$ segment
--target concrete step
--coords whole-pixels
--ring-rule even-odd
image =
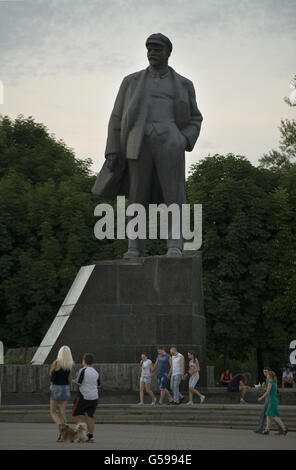
[[[258,423],[262,407],[257,405],[195,405],[191,407],[184,405],[177,406],[125,405],[115,405],[99,405],[95,417],[96,423],[113,424],[149,424],[202,426],[207,427],[245,429],[254,429]],[[16,406],[3,406],[0,410],[0,422],[16,422],[29,423],[33,422],[44,423],[51,423],[52,419],[50,415],[48,405],[39,405],[25,406],[20,405]],[[296,431],[296,406],[280,406],[281,417],[291,431]],[[67,417],[69,422],[72,423],[73,419],[71,415],[71,404],[67,408]]]
[[[8,393],[3,385],[2,390],[2,405],[21,405],[26,404],[30,405],[47,404],[49,403],[49,391],[31,393],[27,392]],[[219,405],[224,404],[231,405],[235,405],[239,404],[239,393],[229,393],[224,387],[213,387],[205,389],[201,388],[200,391],[206,395],[206,403]],[[117,391],[117,392],[105,390],[101,390],[100,397],[100,405],[117,404],[123,404],[127,405],[132,403],[136,403],[139,399],[139,392],[128,393]],[[278,397],[280,406],[285,405],[296,405],[296,388],[294,389],[279,389]],[[250,404],[258,404],[258,397],[264,392],[252,389],[246,393],[246,401]],[[184,389],[185,400],[188,401],[187,389]],[[72,391],[72,399],[75,399],[77,392]],[[148,404],[149,402],[147,395],[145,395],[145,400]],[[195,399],[196,403],[200,403],[196,396]]]

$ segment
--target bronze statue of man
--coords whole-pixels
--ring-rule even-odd
[[[149,36],[146,42],[147,54],[149,65],[146,69],[128,75],[122,81],[109,122],[104,169],[99,175],[92,191],[102,197],[108,198],[124,193],[128,198],[129,204],[138,203],[147,208],[150,203],[163,202],[168,206],[174,203],[180,207],[186,202],[185,187],[185,151],[192,151],[200,132],[202,116],[197,106],[193,83],[188,79],[180,75],[167,64],[172,50],[172,42],[160,32]],[[173,239],[172,227],[168,227],[167,256],[182,256],[183,243],[182,232],[179,238]],[[144,256],[145,240],[130,240],[128,250],[123,257],[132,258]]]

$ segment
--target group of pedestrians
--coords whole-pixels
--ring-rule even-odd
[[[179,353],[176,347],[171,347],[169,355],[163,346],[159,346],[157,350],[157,357],[154,365],[146,353],[142,353],[141,357],[140,396],[140,405],[144,405],[144,390],[148,393],[152,400],[152,405],[156,404],[157,400],[150,387],[153,376],[157,373],[157,380],[160,392],[159,405],[163,405],[166,397],[169,404],[178,405],[185,399],[180,390],[180,385],[182,381],[189,377],[188,389],[189,393],[189,398],[188,405],[193,405],[193,395],[198,395],[202,404],[206,398],[196,388],[199,378],[200,367],[199,362],[193,351],[188,352],[189,365],[188,372],[185,372],[185,359],[183,355]],[[170,384],[171,394],[167,387],[169,380]]]
[[[258,428],[254,430],[255,433],[260,434],[268,435],[270,432],[272,418],[276,422],[278,429],[277,435],[286,435],[288,431],[287,428],[281,419],[278,407],[277,386],[277,377],[275,372],[271,371],[269,367],[264,367],[263,373],[266,379],[265,386],[265,393],[257,399],[260,403],[264,399],[264,406],[261,414]],[[244,399],[246,392],[249,388],[247,384],[250,379],[251,374],[247,372],[242,374],[236,374],[233,378],[227,377],[227,386],[229,392],[240,392],[240,403],[242,404],[246,403]]]
[[[57,358],[50,367],[51,392],[50,399],[50,413],[58,428],[63,424],[67,424],[66,409],[67,403],[71,398],[71,383],[77,385],[78,391],[72,410],[72,415],[76,424],[83,422],[82,416],[85,418],[87,429],[87,442],[94,442],[94,430],[95,426],[94,415],[97,407],[99,395],[98,390],[100,383],[100,374],[93,366],[93,354],[85,353],[82,359],[82,365],[75,379],[72,378],[72,371],[74,363],[69,346],[62,346],[59,351]],[[188,386],[189,398],[188,405],[192,405],[194,395],[198,396],[202,404],[206,398],[196,388],[199,378],[200,367],[199,362],[193,351],[187,353],[189,361],[187,373],[184,356],[174,347],[170,348],[170,355],[162,345],[157,348],[157,357],[154,365],[146,353],[142,353],[141,358],[140,395],[140,404],[144,404],[144,391],[151,397],[153,406],[158,402],[151,388],[152,377],[156,374],[160,393],[159,404],[163,405],[166,398],[169,404],[179,405],[185,398],[180,391],[180,382],[189,378]],[[278,408],[277,387],[277,375],[266,366],[263,371],[266,381],[266,391],[257,401],[264,401],[264,406],[260,418],[259,426],[254,432],[258,434],[269,434],[272,418],[276,422],[278,429],[277,435],[286,435],[288,430],[281,418]],[[235,375],[228,383],[228,391],[240,391],[241,403],[244,403],[244,395],[247,389],[247,383],[251,375],[249,373]],[[171,392],[167,388],[169,380]],[[57,441],[61,440],[60,434]]]
[[[75,379],[72,379],[72,371],[74,363],[71,351],[68,346],[62,346],[59,351],[57,358],[52,364],[50,368],[51,391],[50,400],[50,414],[60,430],[60,425],[67,424],[66,411],[67,402],[71,399],[71,383],[77,385],[78,391],[72,410],[72,415],[76,424],[83,422],[82,416],[84,416],[87,427],[87,442],[94,442],[94,429],[95,425],[94,416],[97,407],[99,395],[98,394],[98,387],[100,384],[100,377],[98,372],[93,368],[93,355],[88,353],[84,354],[82,361],[82,367],[79,371]],[[61,442],[61,433],[58,437],[58,442]],[[57,412],[59,407],[59,413]]]
[[[277,424],[278,430],[277,435],[287,435],[288,429],[285,425],[280,417],[278,406],[277,387],[277,377],[275,373],[268,368],[270,367],[264,367],[263,373],[266,378],[266,390],[264,394],[257,400],[261,402],[264,398],[264,406],[260,418],[259,427],[253,432],[260,434],[268,435],[270,432],[271,422],[273,418]]]
[[[94,430],[95,426],[94,415],[97,407],[99,395],[98,390],[100,383],[100,374],[93,366],[93,355],[88,353],[84,354],[81,367],[75,379],[71,378],[74,364],[71,351],[68,346],[62,346],[59,351],[56,360],[52,363],[49,371],[51,384],[50,389],[50,415],[60,431],[62,425],[67,425],[66,409],[67,403],[71,398],[71,384],[77,385],[78,391],[72,410],[72,415],[76,424],[83,422],[82,417],[84,417],[87,425],[87,442],[94,442]],[[159,405],[163,404],[166,397],[170,404],[178,405],[185,399],[179,390],[181,382],[189,376],[189,405],[193,405],[193,394],[199,395],[202,404],[206,398],[195,388],[199,379],[200,366],[198,360],[192,351],[188,352],[189,365],[188,372],[185,372],[185,360],[183,355],[179,353],[175,347],[170,348],[170,354],[167,353],[164,347],[160,346],[157,351],[158,355],[154,365],[144,352],[141,357],[140,398],[140,404],[144,404],[144,390],[148,393],[152,400],[152,404],[156,404],[157,400],[150,387],[152,377],[156,372],[160,393]],[[167,387],[169,379],[172,395]],[[61,433],[56,441],[61,442]]]

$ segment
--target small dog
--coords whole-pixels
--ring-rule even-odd
[[[86,432],[87,428],[85,423],[79,423],[74,427],[76,428],[71,428],[70,426],[65,424],[61,424],[59,425],[59,429],[61,437],[60,438],[60,442],[64,442],[66,441],[75,442],[73,441],[77,440],[80,442],[85,442],[86,440]]]

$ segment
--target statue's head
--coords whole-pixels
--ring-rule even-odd
[[[172,50],[172,44],[168,37],[160,33],[154,33],[147,38],[146,43],[148,61],[152,67],[161,67],[167,64],[168,60]]]

